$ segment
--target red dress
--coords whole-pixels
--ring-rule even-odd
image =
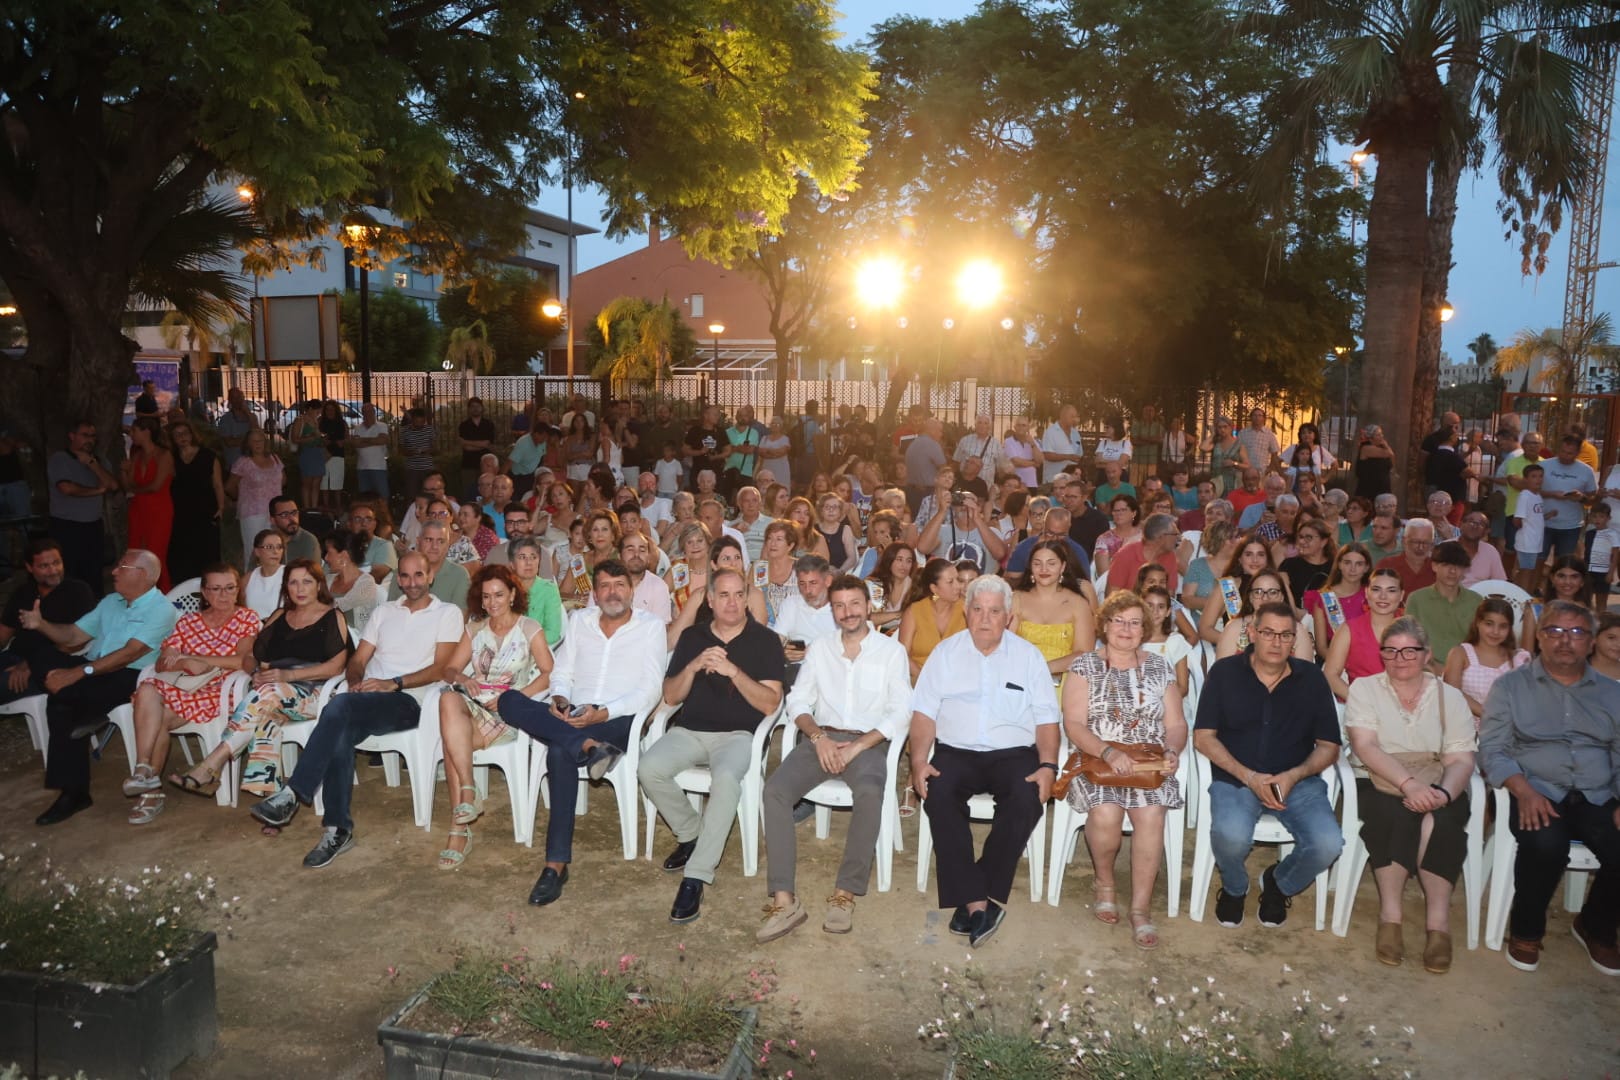
[[[159,559],[161,569],[157,587],[166,592],[171,588],[167,555],[173,524],[173,505],[169,489],[167,485],[159,490],[151,492],[137,492],[130,499],[128,513],[129,548],[149,550]],[[152,484],[160,467],[158,459],[154,457],[131,460],[131,476],[135,487]],[[208,522],[186,523],[191,527],[210,527]]]
[[[261,627],[261,621],[255,612],[245,607],[239,607],[225,624],[217,630],[209,628],[199,612],[181,616],[174,630],[164,642],[164,647],[192,656],[232,656],[243,637],[256,637]],[[203,722],[214,719],[219,709],[220,675],[198,690],[188,691],[160,679],[153,682],[166,707],[187,722]]]

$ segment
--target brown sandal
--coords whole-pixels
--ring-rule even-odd
[[[168,784],[187,794],[213,799],[219,787],[219,775],[209,770],[210,780],[206,782],[198,780],[189,773],[183,774],[170,773],[167,779]]]

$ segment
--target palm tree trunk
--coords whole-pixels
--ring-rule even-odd
[[[1401,451],[1412,443],[1411,403],[1413,395],[1427,247],[1427,184],[1430,155],[1427,140],[1414,141],[1391,138],[1377,146],[1378,166],[1369,213],[1366,270],[1367,291],[1364,325],[1365,350],[1361,392],[1368,421],[1382,426],[1389,444],[1397,450],[1391,484],[1397,493],[1406,490],[1409,460]]]

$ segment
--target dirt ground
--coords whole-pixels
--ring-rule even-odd
[[[433,834],[412,827],[408,787],[387,788],[381,770],[363,769],[355,799],[358,845],[323,872],[304,871],[299,862],[316,837],[319,820],[307,807],[281,838],[263,838],[246,812],[175,794],[155,825],[128,827],[118,784],[128,770],[117,741],[94,768],[96,806],[67,823],[43,830],[31,821],[51,801],[19,717],[0,721],[0,852],[33,842],[89,873],[128,873],[153,864],[216,875],[221,896],[241,895],[241,914],[216,955],[221,1039],[216,1054],[177,1073],[185,1079],[284,1077],[369,1078],[383,1075],[375,1026],[448,959],[457,944],[608,957],[630,952],[656,968],[723,980],[744,995],[765,984],[762,1029],[779,1040],[767,1073],[831,1077],[938,1077],[944,1055],[918,1038],[918,1026],[938,1015],[940,985],[959,976],[968,959],[965,940],[948,935],[932,897],[916,891],[915,820],[907,821],[907,850],[896,857],[893,891],[863,897],[847,938],[820,932],[820,913],[841,853],[843,823],[836,815],[831,840],[816,841],[811,823],[801,826],[799,882],[813,920],[790,937],[760,948],[753,943],[765,878],[743,877],[736,833],[698,921],[678,928],[666,919],[678,880],[647,861],[621,859],[615,805],[609,792],[594,793],[577,833],[572,877],[560,902],[542,910],[525,904],[542,852],[514,845],[504,782],[497,776],[466,867],[447,873],[434,865],[449,815],[447,792],[438,784]],[[1068,872],[1061,908],[1030,903],[1027,878],[1021,870],[1003,930],[972,959],[980,974],[1012,999],[1044,984],[1050,1007],[1077,998],[1085,986],[1130,997],[1215,978],[1232,1000],[1286,1012],[1306,989],[1362,1052],[1413,1076],[1606,1077],[1620,1075],[1620,981],[1596,974],[1569,934],[1569,918],[1556,901],[1543,966],[1537,974],[1517,973],[1497,952],[1463,950],[1461,899],[1456,910],[1457,959],[1449,977],[1378,966],[1372,955],[1373,886],[1366,874],[1348,940],[1312,929],[1313,893],[1298,898],[1287,927],[1265,931],[1251,915],[1241,929],[1160,917],[1163,946],[1151,955],[1135,950],[1124,927],[1105,927],[1090,916],[1091,870],[1083,850]],[[1408,928],[1422,926],[1416,891],[1408,895]],[[661,860],[672,840],[660,824],[655,854]]]

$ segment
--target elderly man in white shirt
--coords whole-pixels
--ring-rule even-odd
[[[959,465],[969,459],[979,459],[987,483],[1013,472],[1003,442],[993,435],[993,419],[991,415],[980,412],[975,418],[974,430],[964,435],[957,444],[951,459]]]
[[[1043,480],[1050,484],[1060,472],[1078,467],[1083,459],[1083,441],[1077,426],[1078,411],[1072,404],[1065,404],[1060,408],[1057,420],[1048,426],[1041,439],[1041,449],[1043,453]]]
[[[905,735],[910,694],[908,660],[903,645],[875,631],[868,622],[870,600],[863,580],[842,574],[827,589],[839,633],[813,641],[787,702],[787,713],[802,737],[764,787],[764,827],[767,851],[767,886],[773,896],[757,938],[761,944],[786,935],[808,920],[808,912],[794,891],[796,862],[795,805],[813,788],[831,778],[843,779],[851,789],[853,802],[846,843],[833,894],[829,897],[822,929],[831,933],[848,933],[856,896],[865,895],[871,874],[887,785],[887,748],[890,741]]]
[[[964,598],[967,629],[948,638],[935,648],[920,672],[913,695],[910,746],[913,783],[929,819],[936,854],[939,906],[955,908],[948,928],[977,948],[993,935],[1001,923],[1019,858],[1042,814],[1057,775],[1061,716],[1044,659],[1034,645],[1009,632],[1013,594],[1000,577],[981,576],[968,585]],[[980,857],[974,860],[968,800],[986,792],[994,797],[994,817]]]
[[[631,573],[623,563],[610,559],[599,562],[593,570],[592,606],[572,612],[563,642],[556,651],[548,702],[533,701],[516,691],[503,693],[498,703],[501,719],[541,743],[546,754],[550,805],[544,867],[529,896],[530,904],[545,906],[559,898],[568,876],[579,784],[578,769],[584,765],[590,780],[599,782],[620,758],[633,735],[631,728],[638,714],[654,703],[662,687],[666,656],[664,623],[632,606]]]

